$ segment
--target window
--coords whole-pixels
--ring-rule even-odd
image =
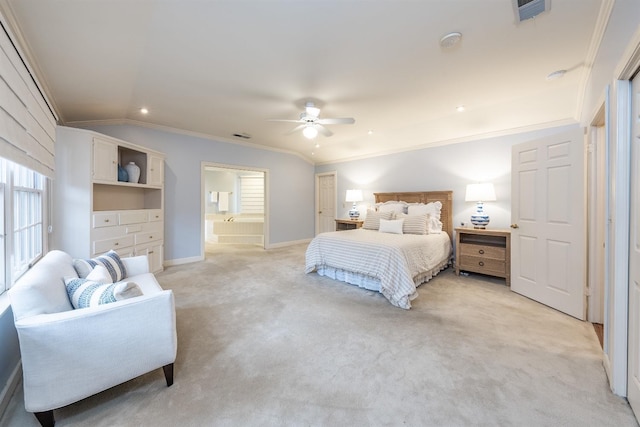
[[[4,159],[0,159],[0,218],[0,281],[0,293],[6,291],[36,261],[42,257],[45,247],[46,227],[45,223],[46,189],[47,182],[44,176],[27,168]]]

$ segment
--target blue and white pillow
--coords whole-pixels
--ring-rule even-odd
[[[143,295],[140,288],[135,282],[125,282],[105,284],[83,278],[65,278],[65,283],[70,302],[75,309],[90,307],[111,303],[133,297]]]
[[[117,282],[122,280],[127,277],[126,269],[119,256],[115,251],[112,250],[98,257],[91,259],[75,259],[73,262],[74,267],[80,278],[86,278],[92,271],[96,265],[101,265],[105,267],[109,273],[113,282]]]

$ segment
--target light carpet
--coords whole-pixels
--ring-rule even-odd
[[[176,292],[178,344],[174,386],[167,388],[160,369],[54,412],[59,426],[513,426],[637,426],[627,401],[611,394],[602,365],[601,350],[592,326],[513,293],[501,281],[478,276],[456,277],[450,268],[419,288],[419,295],[409,312],[393,306],[380,294],[304,272],[305,244],[265,251],[252,246],[214,245],[204,262],[167,268],[158,278],[162,286]],[[0,422],[0,426],[37,426],[36,418],[24,411],[21,384]],[[118,369],[117,360],[104,369]]]

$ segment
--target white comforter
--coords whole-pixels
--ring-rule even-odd
[[[360,229],[354,230],[321,233],[312,240],[307,249],[305,274],[329,267],[371,277],[380,281],[380,291],[392,304],[409,310],[411,300],[417,295],[416,286],[425,281],[448,265],[452,249],[451,242],[447,233],[423,235],[382,233],[377,231]]]

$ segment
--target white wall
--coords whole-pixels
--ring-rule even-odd
[[[269,245],[309,239],[314,235],[314,166],[294,155],[213,140],[130,125],[91,126],[95,131],[166,153],[165,172],[165,260],[179,260],[201,256],[201,204],[203,200],[201,193],[201,162],[206,162],[268,170],[268,186],[266,190],[269,207]]]
[[[347,217],[350,204],[343,202],[347,189],[354,188],[363,190],[364,201],[360,205],[361,211],[374,204],[374,192],[449,190],[454,192],[453,208],[454,226],[458,226],[463,222],[468,223],[471,215],[475,210],[475,202],[464,202],[466,184],[478,182],[492,182],[495,187],[497,201],[485,203],[485,210],[491,217],[490,228],[508,228],[511,223],[511,147],[516,144],[525,142],[578,127],[577,125],[565,126],[511,135],[387,155],[354,161],[316,166],[316,173],[337,171],[338,179],[338,217]]]
[[[587,82],[582,110],[582,116],[581,121],[584,126],[588,126],[599,108],[603,104],[605,88],[615,79],[614,72],[630,42],[640,29],[640,0],[616,0],[599,49],[594,62],[590,76]]]

